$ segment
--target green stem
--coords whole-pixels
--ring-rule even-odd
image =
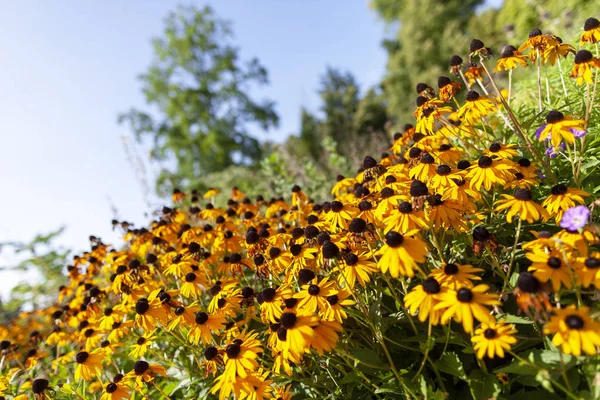
[[[519,217],[518,224],[512,251],[506,275],[506,279],[504,281],[504,285],[502,291],[503,292],[505,291],[509,283],[510,278],[515,258],[517,248],[519,241],[522,225],[522,220],[520,216]]]

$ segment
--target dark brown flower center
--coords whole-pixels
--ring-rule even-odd
[[[580,50],[576,53],[575,60],[575,64],[578,64],[590,62],[593,58],[593,56],[591,52],[587,50]]]
[[[318,285],[311,284],[308,288],[308,293],[312,296],[316,296],[318,295],[320,291],[320,287]]]
[[[457,265],[453,263],[448,263],[444,268],[444,273],[447,275],[454,275],[458,273],[459,271],[459,269]]]
[[[562,263],[560,259],[557,257],[550,257],[547,262],[547,264],[550,268],[554,269],[558,269],[561,268]]]
[[[439,284],[435,278],[431,277],[430,277],[426,279],[425,279],[422,285],[425,292],[429,294],[434,294],[439,293],[441,288]]]
[[[225,350],[226,353],[229,358],[234,359],[238,357],[241,351],[241,347],[239,344],[234,343],[227,345],[227,346]]]
[[[398,247],[403,244],[404,238],[401,234],[393,231],[391,231],[386,234],[386,244],[391,247],[394,248]]]
[[[462,288],[458,290],[457,294],[457,298],[460,302],[464,303],[468,303],[471,302],[473,298],[473,294],[471,290],[467,288]]]
[[[281,326],[286,329],[292,329],[295,325],[297,321],[297,315],[293,313],[285,312],[281,314],[280,320]]]
[[[522,272],[519,276],[517,282],[517,286],[522,292],[529,293],[535,293],[539,290],[540,286],[540,281],[536,278],[529,272]]]
[[[487,339],[492,339],[496,337],[497,335],[497,334],[496,330],[489,328],[484,331],[484,337]]]
[[[546,117],[546,121],[548,124],[552,124],[557,123],[563,120],[564,120],[564,115],[561,111],[553,110],[549,112],[548,113]]]
[[[478,161],[478,166],[481,168],[488,168],[492,166],[493,160],[488,156],[482,156]]]
[[[567,326],[571,329],[578,330],[580,330],[584,328],[584,321],[580,316],[576,315],[570,315],[565,318],[565,322]]]
[[[528,189],[521,188],[516,190],[514,195],[515,199],[522,201],[528,201],[532,200],[532,194],[530,190]]]

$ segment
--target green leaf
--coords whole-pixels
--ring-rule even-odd
[[[524,375],[537,375],[540,368],[547,369],[551,371],[557,371],[561,369],[561,356],[557,350],[534,350],[529,352],[521,354],[521,357],[526,359],[537,368],[517,360],[515,360],[507,366],[500,368],[495,371],[497,373],[503,372],[508,373],[512,373]],[[583,357],[578,358],[567,354],[562,354],[565,370],[568,370],[576,366],[580,361],[584,359]]]
[[[340,381],[341,384],[346,384],[354,382],[360,379],[358,374],[354,371],[352,371],[343,377]]]
[[[443,372],[460,378],[467,381],[467,377],[463,367],[462,363],[456,353],[452,352],[448,352],[443,354],[441,358],[436,361],[435,364],[438,369]]]
[[[380,367],[384,367],[385,365],[380,359],[376,352],[370,349],[359,348],[351,350],[351,354],[359,361],[370,366]]]
[[[533,324],[533,321],[528,320],[528,319],[516,316],[511,314],[507,314],[504,319],[505,323],[522,324]]]
[[[486,400],[492,398],[496,398],[501,391],[501,386],[495,375],[487,374],[486,376],[481,370],[474,370],[469,376],[469,387],[472,395],[475,400]]]

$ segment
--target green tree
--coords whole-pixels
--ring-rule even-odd
[[[228,22],[218,19],[210,8],[181,7],[166,18],[164,36],[153,40],[155,58],[147,72],[141,75],[142,90],[149,108],[145,111],[133,109],[119,116],[119,121],[128,123],[138,140],[151,139],[151,156],[163,164],[156,188],[166,191],[175,186],[188,187],[199,186],[199,177],[206,173],[220,171],[232,165],[256,165],[264,152],[259,141],[248,132],[253,124],[265,131],[278,124],[278,117],[274,110],[274,102],[267,100],[255,100],[249,95],[253,87],[268,84],[267,70],[255,59],[245,62],[239,59],[238,49],[230,43],[232,33]]]
[[[396,119],[410,122],[416,96],[415,87],[417,83],[424,82],[436,88],[437,77],[448,74],[448,61],[453,54],[464,54],[468,49],[469,41],[467,33],[470,20],[475,13],[476,7],[484,2],[480,0],[402,0],[373,0],[371,4],[383,20],[398,28],[394,37],[384,42],[384,46],[388,52],[387,73],[383,81],[384,89],[389,111]]]
[[[38,274],[37,279],[30,279],[19,282],[11,291],[9,300],[4,304],[0,303],[0,318],[9,318],[23,308],[36,308],[46,306],[49,299],[55,298],[59,287],[66,282],[65,271],[69,259],[70,251],[55,245],[55,239],[63,233],[64,227],[47,234],[37,234],[29,243],[15,242],[0,243],[0,248],[4,254],[10,252],[12,258],[19,260],[13,265],[0,267],[0,271],[17,271],[23,274],[30,274],[34,272]]]
[[[328,68],[322,77],[318,93],[322,101],[319,111],[320,117],[303,109],[299,137],[300,147],[296,143],[299,139],[291,136],[288,141],[290,151],[297,156],[309,156],[322,169],[327,170],[329,161],[327,156],[330,152],[324,147],[324,138],[331,138],[335,144],[336,152],[355,163],[364,157],[364,152],[384,149],[389,145],[386,130],[386,125],[389,119],[385,102],[381,93],[373,88],[369,89],[361,98],[361,92],[357,80],[351,73],[332,68]],[[341,171],[329,171],[336,174]]]

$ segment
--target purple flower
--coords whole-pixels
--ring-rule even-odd
[[[559,153],[559,152],[554,149],[555,148],[550,147],[545,150],[545,154],[549,156],[552,159],[557,157]],[[559,146],[563,151],[566,150],[566,145],[563,141]]]
[[[586,225],[588,218],[590,214],[590,210],[586,206],[580,205],[568,209],[564,214],[560,222],[560,226],[570,231],[576,231],[582,228]]]
[[[569,128],[569,129],[573,134],[575,138],[581,138],[585,136],[587,131],[573,128]]]

